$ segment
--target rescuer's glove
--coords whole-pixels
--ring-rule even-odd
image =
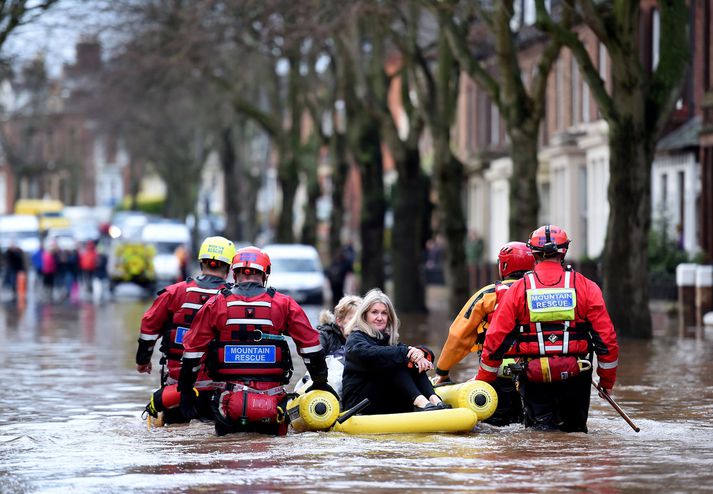
[[[317,390],[326,391],[332,394],[339,400],[340,398],[336,391],[326,382],[313,382],[313,384],[305,390],[305,393],[309,393],[310,391]]]
[[[198,416],[197,405],[197,391],[193,389],[185,391],[182,391],[180,395],[180,411],[184,418],[190,420]]]

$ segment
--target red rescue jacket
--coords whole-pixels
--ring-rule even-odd
[[[506,291],[487,332],[477,379],[488,381],[494,381],[505,353],[531,357],[554,355],[584,355],[593,349],[599,360],[598,373],[603,387],[613,388],[618,360],[618,345],[614,328],[605,306],[601,291],[597,285],[584,276],[573,271],[566,271],[558,262],[544,261],[537,264],[531,275],[527,275]],[[531,321],[548,310],[557,311],[561,316],[565,311],[572,315],[571,320]],[[546,288],[545,293],[535,297],[529,295],[532,303],[528,303],[528,290]],[[560,300],[576,299],[576,305],[570,310],[571,303]],[[568,287],[572,289],[573,297],[565,292]]]
[[[171,285],[160,291],[157,298],[142,319],[140,339],[150,341],[161,339],[160,351],[164,354],[160,364],[165,365],[169,371],[162,384],[174,384],[178,382],[183,352],[183,339],[190,328],[194,318],[203,305],[221,289],[225,286],[225,281],[215,276],[202,276],[197,279],[189,278],[185,281]],[[198,377],[197,388],[201,389],[206,386],[210,380],[202,370]]]
[[[211,299],[197,315],[189,332],[184,339],[184,358],[203,358],[210,376],[216,381],[239,382],[262,382],[287,383],[292,372],[292,360],[285,336],[292,337],[300,354],[306,359],[322,350],[319,339],[319,333],[313,328],[301,307],[291,298],[272,289],[267,289],[254,282],[238,284],[230,290],[225,288],[215,298]]]

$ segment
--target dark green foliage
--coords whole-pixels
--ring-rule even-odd
[[[679,246],[677,240],[668,232],[664,221],[659,221],[650,231],[648,244],[649,268],[651,273],[664,273],[675,274],[677,264],[689,261],[689,257],[685,250]]]

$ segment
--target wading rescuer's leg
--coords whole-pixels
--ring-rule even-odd
[[[557,383],[561,385],[557,407],[560,424],[560,429],[565,432],[587,432],[587,425],[588,413],[590,402],[592,371],[590,370],[570,379]]]
[[[200,366],[200,358],[184,358],[182,362],[178,385],[178,389],[181,393],[180,398],[180,412],[186,419],[190,420],[198,416],[197,401],[197,396],[193,390],[197,377]]]
[[[519,392],[517,391],[515,382],[510,378],[502,378],[498,377],[492,384],[497,393],[498,399],[498,405],[494,414],[483,422],[497,426],[505,426],[514,423],[521,423],[523,420],[523,412],[522,399]]]
[[[567,432],[587,432],[586,422],[588,415],[590,392],[591,370],[566,380],[552,383],[535,383],[522,379],[520,383],[520,391],[523,401],[525,416],[525,426],[541,429],[557,429]]]
[[[529,381],[523,377],[520,381],[520,392],[523,401],[525,416],[525,427],[531,427],[544,430],[551,429],[558,429],[555,405],[555,388],[557,383],[537,383]]]

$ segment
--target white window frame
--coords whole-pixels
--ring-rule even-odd
[[[652,9],[651,47],[651,56],[652,70],[656,69],[658,65],[660,56],[660,32],[661,28],[660,23],[660,13],[657,9]]]
[[[500,117],[498,108],[495,104],[491,102],[490,121],[490,146],[496,146],[500,144]]]
[[[582,115],[581,106],[582,104],[580,87],[581,81],[578,64],[574,55],[571,59],[571,68],[570,66],[571,74],[571,88],[572,122],[573,126],[582,122]]]

